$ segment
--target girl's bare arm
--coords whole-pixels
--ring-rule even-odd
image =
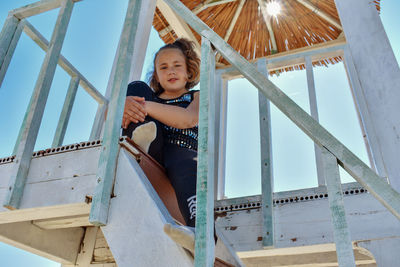
[[[166,125],[180,129],[192,128],[198,124],[199,106],[199,92],[193,93],[194,99],[187,108],[183,108],[178,106],[163,104],[150,101],[146,101],[144,105],[148,115],[161,122]]]

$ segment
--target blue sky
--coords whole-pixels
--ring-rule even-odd
[[[85,0],[75,5],[62,53],[100,92],[104,93],[111,68],[128,1]],[[231,197],[260,194],[259,140],[257,92],[246,80],[241,79],[229,82],[226,196]],[[0,91],[0,125],[4,125],[0,134],[0,158],[11,155],[20,126],[44,57],[42,50],[23,33]],[[337,64],[328,68],[322,67],[314,68],[320,119],[322,124],[367,163],[367,158],[343,65]],[[313,143],[274,107],[271,107],[275,191],[287,190],[317,186],[314,158]],[[69,82],[69,76],[58,66],[54,79],[36,145],[35,150],[50,147]],[[64,142],[64,144],[80,142],[88,139],[96,110],[96,103],[83,89],[79,88]],[[305,71],[288,72],[270,79],[308,112],[309,107]],[[395,0],[383,0],[381,17],[398,61],[400,60],[400,21],[398,17],[400,10],[400,2]],[[3,265],[9,267],[18,267],[22,266],[41,267],[60,266],[58,264],[0,243],[0,255]],[[49,40],[51,35],[58,11],[56,10],[27,19]],[[3,24],[9,10],[34,2],[33,0],[1,0],[0,5],[0,24]],[[145,74],[150,68],[153,55],[162,44],[155,31],[152,31],[144,69]],[[343,173],[342,179],[344,182],[352,180]],[[341,109],[336,108],[340,102]]]

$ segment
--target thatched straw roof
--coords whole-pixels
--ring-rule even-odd
[[[180,0],[194,13],[232,46],[237,51],[249,61],[262,57],[328,42],[343,37],[340,20],[333,0]],[[176,18],[166,5],[159,0],[154,18],[153,25],[165,43],[170,43],[179,37],[186,36],[200,44],[202,38],[182,21]],[[272,16],[268,13],[266,3],[273,1],[280,3],[281,11],[276,16]],[[341,57],[335,57],[312,63],[316,65],[323,65],[332,64],[342,61]],[[228,61],[217,55],[218,66],[229,65]],[[304,65],[293,66],[281,70],[303,69]],[[380,8],[380,0],[375,0],[378,12]]]

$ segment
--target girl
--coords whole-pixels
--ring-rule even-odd
[[[129,84],[125,104],[123,120],[123,135],[132,136],[132,140],[161,164],[165,167],[167,174],[176,192],[179,207],[187,225],[195,227],[196,203],[197,144],[199,97],[199,91],[188,91],[199,82],[199,70],[200,60],[193,49],[194,44],[184,39],[178,39],[174,43],[163,46],[156,54],[154,60],[154,69],[150,74],[149,84],[151,88],[144,82],[136,81]]]

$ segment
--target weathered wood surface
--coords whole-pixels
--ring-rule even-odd
[[[330,243],[334,243],[330,211],[327,198],[317,199],[295,202],[286,202],[274,205],[275,225],[275,248],[295,247]],[[400,237],[400,225],[396,218],[368,193],[357,194],[345,194],[344,199],[347,220],[352,241],[363,240],[370,240],[396,237]],[[261,208],[254,208],[231,211],[220,212],[216,224],[217,228],[224,234],[230,245],[231,243],[236,251],[241,251],[258,250],[263,249],[262,242],[262,217]],[[234,206],[241,202],[245,204],[249,197],[234,199]],[[230,200],[217,201],[216,207],[220,207],[219,202],[223,203],[223,206],[229,206]],[[307,196],[314,195],[315,191],[321,192],[321,188],[315,188],[315,190],[309,190]],[[261,201],[261,196],[250,197],[251,201]],[[295,192],[284,192],[285,198],[289,193],[293,196],[301,196]],[[275,198],[280,194],[278,193]]]
[[[2,66],[12,41],[13,37],[18,26],[19,20],[13,16],[9,15],[6,20],[0,34],[0,66]]]
[[[274,245],[273,212],[273,187],[274,183],[273,178],[272,145],[271,122],[270,104],[268,99],[259,92],[258,96],[259,108],[260,139],[261,176],[262,200],[263,224],[263,245],[267,247]],[[265,59],[257,61],[257,69],[268,78],[267,61]]]
[[[97,232],[95,239],[96,238],[93,250],[93,263],[115,263],[115,260],[112,254],[108,244],[100,228]]]
[[[26,184],[21,202],[20,210],[9,211],[1,206],[0,210],[0,223],[53,218],[80,215],[88,215],[90,206],[87,202],[86,196],[92,196],[96,183],[96,173],[98,160],[100,152],[100,146],[70,151],[69,152],[57,153],[45,156],[34,157],[31,162],[31,166],[28,173]],[[0,164],[0,198],[4,198],[7,192],[8,182],[15,164],[15,163]]]
[[[124,105],[131,65],[136,33],[138,29],[138,24],[139,16],[142,5],[142,1],[138,0],[130,0],[128,6],[120,42],[118,56],[117,65],[113,79],[110,101],[107,114],[107,119],[104,128],[104,136],[102,145],[103,149],[99,160],[97,176],[97,185],[93,197],[93,202],[91,207],[90,222],[98,226],[107,224],[108,212],[115,173],[119,148],[118,140],[119,140]]]
[[[352,241],[348,225],[347,223],[342,191],[338,164],[336,158],[326,150],[323,148],[322,153],[324,159],[323,164],[324,170],[326,174],[326,184],[328,195],[328,200],[331,213],[333,228],[333,233],[339,266],[355,267],[355,260],[352,245]]]
[[[277,266],[293,267],[304,266],[311,267],[344,266],[348,265],[338,265],[334,244],[325,245],[290,248],[265,250],[261,251],[239,252],[239,255],[247,267],[253,267],[264,266],[268,267]],[[356,257],[357,266],[362,267],[376,267],[377,265],[372,254],[365,249],[356,247],[354,249],[354,253]]]
[[[379,144],[377,132],[374,128],[372,121],[372,117],[368,108],[361,84],[355,67],[351,53],[347,45],[344,49],[344,63],[346,71],[356,106],[361,120],[362,120],[362,129],[365,134],[365,139],[367,146],[367,150],[371,164],[375,170],[380,176],[385,177],[387,176],[387,171],[385,167],[383,159],[382,150]]]
[[[32,224],[29,222],[24,222],[5,224],[0,224],[0,241],[19,248],[52,260],[66,264],[74,264],[76,259],[84,232],[82,228],[76,228],[52,230],[44,230]]]
[[[89,207],[88,207],[85,214],[81,215],[77,215],[60,217],[45,219],[33,220],[32,223],[33,224],[41,228],[42,229],[53,229],[72,228],[77,227],[90,226],[88,212]]]
[[[96,239],[98,232],[100,232],[99,227],[86,227],[85,230],[84,238],[82,242],[81,248],[78,255],[76,262],[77,267],[78,266],[88,266],[91,264],[93,256],[93,252],[95,247]]]
[[[306,56],[305,59],[306,72],[308,89],[309,100],[310,110],[310,114],[318,123],[319,121],[318,108],[317,101],[315,83],[314,79],[314,75],[312,61],[310,56]],[[323,161],[321,149],[318,145],[314,144],[314,150],[316,162],[317,173],[318,185],[323,187],[325,184],[325,178],[324,174]]]
[[[134,158],[126,151],[120,150],[118,161],[114,191],[115,197],[111,199],[110,211],[108,224],[101,228],[117,264],[120,267],[126,267],[139,266],[159,266],[161,262],[163,266],[194,266],[191,257],[179,246],[166,235],[163,231],[164,224],[168,222],[173,223],[172,219],[158,196],[147,179]],[[130,173],[129,177],[125,173]]]
[[[318,123],[293,101],[263,75],[257,71],[257,69],[234,50],[219,36],[203,22],[196,17],[188,8],[178,1],[168,0],[163,0],[169,4],[171,8],[180,13],[185,20],[193,29],[212,42],[216,49],[234,66],[273,103],[278,108],[318,145],[327,149],[338,159],[340,165],[357,181],[361,184],[392,213],[400,220],[400,194],[395,190],[381,177],[380,177],[353,153],[331,134]]]
[[[195,263],[195,267],[211,267],[214,262],[214,239],[213,235],[214,223],[214,179],[215,171],[214,173],[215,141],[215,87],[214,75],[215,65],[215,57],[211,48],[211,44],[207,39],[203,38],[201,48],[200,87],[199,120],[198,164],[197,169],[197,174],[196,197],[197,202],[196,207],[196,212]]]
[[[386,170],[391,186],[400,193],[400,166],[399,162],[400,154],[400,118],[399,114],[400,92],[400,68],[383,25],[380,17],[373,2],[358,0],[353,1],[339,0],[335,0],[336,7],[346,36],[348,47],[350,51],[358,78],[362,87],[363,97],[365,101],[377,138]],[[357,16],[355,16],[353,10],[357,10]]]
[[[49,46],[49,50],[47,52],[38,77],[33,94],[22,125],[19,136],[16,153],[16,164],[9,183],[9,191],[6,198],[2,204],[9,209],[15,209],[19,208],[31,159],[31,157],[34,147],[41,122],[45,106],[58,61],[62,46],[66,33],[68,24],[72,13],[73,5],[72,0],[63,0],[62,4],[52,36]]]
[[[0,72],[0,88],[7,71],[9,64],[10,63],[16,47],[21,35],[23,29],[25,25],[25,20],[20,20],[17,27],[14,32],[14,33],[8,31],[8,22],[7,20],[5,24],[4,27],[4,33],[3,30],[0,36],[0,67],[1,65]],[[11,41],[8,42],[10,35],[12,37]],[[12,20],[14,19],[16,18],[12,18]],[[5,36],[8,34],[9,36]],[[7,51],[3,50],[7,49]],[[6,19],[8,20],[9,18]],[[2,39],[4,38],[5,40]],[[8,47],[6,46],[9,45]],[[3,53],[6,52],[5,54]]]

